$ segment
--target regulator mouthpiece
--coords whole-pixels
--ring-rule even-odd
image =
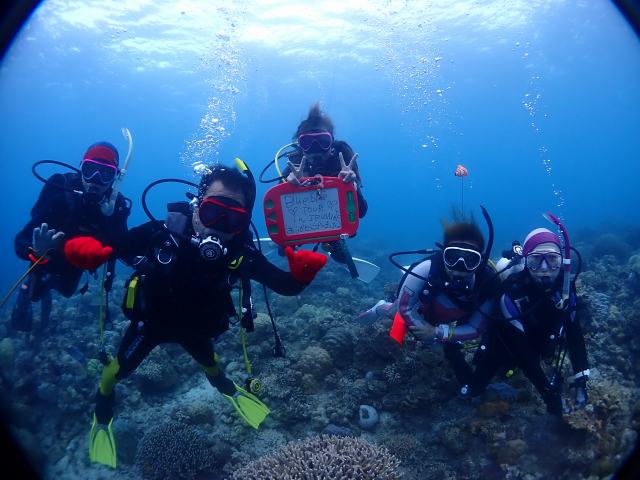
[[[208,236],[201,241],[198,247],[202,258],[208,261],[216,261],[223,257],[228,251],[226,247],[225,248],[221,241],[218,237]]]

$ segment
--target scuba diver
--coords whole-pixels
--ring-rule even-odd
[[[466,342],[479,339],[487,328],[487,312],[494,311],[499,285],[499,279],[489,259],[493,238],[493,227],[487,212],[483,207],[483,214],[487,222],[490,234],[486,248],[483,234],[473,221],[464,221],[457,213],[454,223],[445,224],[443,243],[437,250],[422,250],[414,252],[399,252],[390,256],[390,260],[405,272],[393,303],[380,300],[375,306],[359,315],[355,320],[362,324],[370,324],[381,316],[395,319],[389,336],[402,345],[407,328],[418,339],[427,343],[439,342],[443,344],[444,355],[448,360],[461,387],[460,393],[464,395],[468,393],[473,371],[464,356],[464,346]],[[427,254],[424,259],[406,268],[399,265],[392,259],[398,254]]]
[[[368,206],[362,192],[362,182],[357,163],[358,154],[354,152],[347,142],[335,139],[333,122],[320,108],[317,102],[310,108],[307,118],[300,123],[293,138],[299,148],[288,154],[288,164],[281,174],[288,183],[299,184],[301,178],[318,176],[325,176],[338,177],[346,183],[354,183],[357,194],[359,210],[359,217],[363,218],[367,214]]]
[[[514,256],[510,259],[505,256],[498,262],[498,269],[510,273],[503,282],[503,293],[499,302],[503,320],[492,322],[483,343],[483,347],[476,359],[476,366],[470,392],[473,397],[482,393],[491,380],[500,369],[520,368],[539,392],[550,414],[559,416],[563,414],[561,371],[565,356],[568,351],[574,374],[569,381],[574,393],[574,408],[583,408],[588,401],[587,387],[589,368],[585,344],[576,308],[575,278],[570,280],[571,249],[566,231],[557,218],[547,214],[563,234],[564,244],[558,235],[545,228],[537,228],[529,233],[520,248],[515,241]],[[553,358],[553,371],[549,379],[544,372],[540,362],[545,358]]]
[[[70,297],[76,291],[84,270],[94,271],[107,260],[112,281],[116,258],[111,253],[119,250],[127,231],[127,221],[130,211],[130,201],[116,190],[120,173],[118,150],[109,142],[99,142],[91,145],[85,153],[79,169],[58,161],[46,160],[37,162],[33,169],[35,176],[46,183],[31,211],[31,219],[15,237],[15,250],[18,257],[32,263],[25,281],[20,285],[18,297],[11,315],[10,326],[14,331],[30,332],[32,328],[32,302],[41,302],[41,314],[40,331],[48,329],[52,302],[51,289],[56,290],[65,297]],[[55,174],[48,179],[39,176],[34,169],[40,163],[51,163],[68,167],[73,173]]]
[[[126,284],[123,312],[131,321],[119,346],[117,356],[104,368],[96,397],[96,404],[89,440],[90,460],[116,468],[116,452],[112,428],[115,384],[131,374],[157,345],[164,343],[178,343],[201,365],[210,384],[221,393],[245,422],[257,429],[270,411],[259,399],[226,376],[213,347],[213,340],[229,329],[230,319],[238,318],[243,329],[250,332],[253,328],[253,314],[251,298],[251,280],[261,283],[282,295],[297,295],[310,283],[327,261],[326,255],[305,250],[293,251],[289,246],[286,250],[290,273],[281,270],[269,262],[255,246],[249,229],[257,190],[252,174],[245,164],[237,158],[239,170],[218,165],[206,169],[198,185],[183,181],[177,181],[198,187],[198,194],[189,196],[192,202],[169,203],[166,222],[155,220],[146,206],[146,193],[154,184],[176,181],[172,179],[155,181],[143,193],[143,208],[152,221],[130,230],[127,236],[126,258],[131,260],[134,272]],[[237,311],[232,294],[234,286],[238,288]]]
[[[322,112],[317,102],[310,108],[307,118],[300,122],[290,144],[283,146],[276,155],[275,164],[280,175],[277,179],[263,181],[267,183],[279,180],[286,181],[295,185],[300,185],[303,178],[327,176],[339,178],[346,183],[352,183],[355,187],[358,204],[359,218],[363,218],[367,214],[368,206],[362,192],[362,181],[357,162],[358,154],[354,152],[348,143],[334,138],[334,125],[329,116]],[[344,239],[323,243],[322,248],[327,251],[333,260],[347,265],[353,278],[359,277],[358,266],[362,268],[373,268],[376,273],[367,273],[365,277],[377,275],[377,267],[368,262],[355,259],[360,265],[355,264]],[[281,172],[276,161],[285,155],[288,160],[287,165]],[[287,147],[294,149],[283,153]]]

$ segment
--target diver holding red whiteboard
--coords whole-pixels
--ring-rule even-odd
[[[347,266],[352,277],[369,283],[377,274],[380,268],[365,260],[352,257],[346,243],[346,239],[354,236],[358,227],[358,220],[366,215],[368,206],[362,192],[362,182],[357,163],[358,154],[344,141],[335,139],[333,122],[320,108],[318,104],[313,104],[306,119],[299,124],[292,142],[279,149],[273,161],[263,170],[262,175],[273,163],[280,176],[270,180],[260,179],[266,183],[276,181],[283,182],[267,192],[264,202],[265,214],[269,236],[279,246],[313,243],[327,251],[332,259]],[[287,167],[280,171],[278,160],[287,158]]]

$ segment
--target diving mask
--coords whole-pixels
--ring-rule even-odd
[[[543,268],[543,264],[546,263],[548,270],[558,270],[562,264],[563,257],[560,253],[551,251],[552,252],[540,252],[530,253],[525,256],[525,263],[527,268],[533,271],[537,271]]]
[[[443,259],[445,264],[448,268],[453,270],[471,272],[476,270],[480,265],[482,261],[482,257],[481,253],[473,249],[456,246],[448,246],[443,251]]]
[[[108,185],[113,182],[118,172],[117,168],[115,165],[90,159],[84,159],[81,164],[80,169],[84,180],[89,183],[93,183],[101,185]]]
[[[304,133],[298,136],[298,144],[304,153],[315,153],[326,152],[331,148],[334,139],[331,133],[327,131],[322,131],[318,132],[314,132]]]
[[[232,234],[237,234],[242,232],[249,226],[251,218],[249,212],[237,201],[227,197],[219,196],[211,196],[205,198],[198,207],[198,215],[201,222],[205,227],[217,230],[221,232]]]

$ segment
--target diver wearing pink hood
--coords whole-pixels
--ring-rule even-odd
[[[588,401],[586,384],[589,377],[589,370],[586,349],[576,307],[575,279],[570,279],[570,247],[567,232],[557,218],[549,215],[550,219],[558,226],[564,238],[563,243],[558,235],[545,228],[538,228],[528,234],[515,259],[511,261],[512,267],[504,271],[510,274],[504,279],[503,288],[505,293],[500,297],[500,309],[503,317],[502,321],[496,320],[483,342],[485,347],[476,358],[477,364],[471,388],[471,395],[478,395],[484,390],[499,369],[519,367],[543,397],[549,413],[560,416],[563,412],[562,391],[563,380],[561,375],[565,354],[569,354],[574,374],[570,379],[570,385],[575,391],[573,403],[574,408],[582,408]],[[541,359],[553,356],[553,370],[548,378],[541,366]],[[508,260],[502,259],[497,266],[508,266]]]

